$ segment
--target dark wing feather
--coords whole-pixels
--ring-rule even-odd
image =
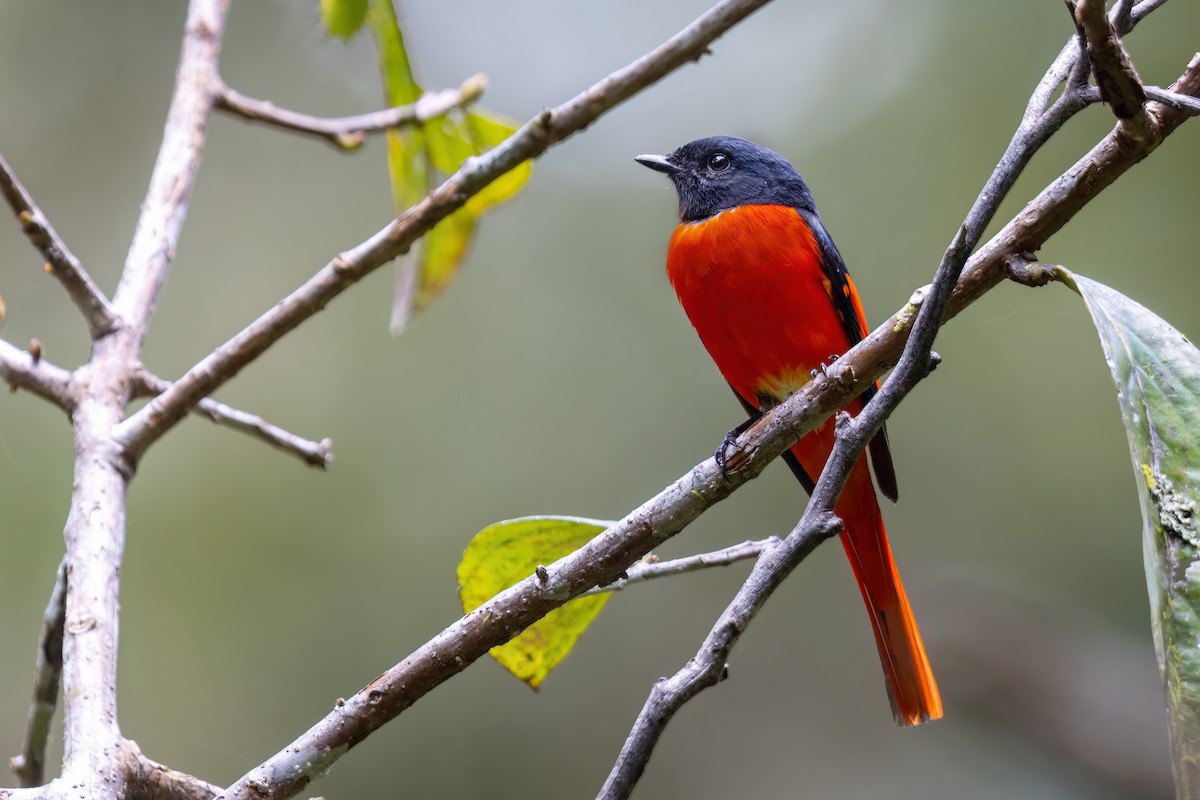
[[[854,302],[856,292],[841,255],[814,209],[798,208],[798,212],[808,225],[820,250],[823,270],[831,285],[831,298],[845,332],[852,346],[860,342],[869,331],[865,318],[861,312],[861,305]],[[898,487],[885,426],[870,441],[869,448],[870,458],[878,487],[884,495],[894,502],[898,499]],[[878,385],[869,388],[859,397],[864,405],[874,396]]]

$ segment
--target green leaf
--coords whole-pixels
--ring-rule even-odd
[[[321,0],[320,4],[321,20],[330,34],[345,39],[351,38],[362,26],[366,17],[368,5],[368,0]]]
[[[390,104],[396,106],[414,103],[422,92],[415,82],[392,0],[370,0],[368,15],[376,44],[386,98]]]
[[[376,44],[386,100],[391,106],[414,103],[421,93],[414,79],[401,32],[391,0],[371,0],[369,11],[371,28]],[[422,130],[416,126],[387,131],[388,167],[395,205],[400,212],[419,201],[426,192],[428,176],[424,154],[425,143]]]
[[[434,170],[449,176],[468,158],[484,153],[511,135],[517,127],[513,121],[484,111],[456,112],[420,125],[388,132],[388,168],[394,202],[399,213],[420,201],[430,189]],[[416,280],[398,280],[398,286],[415,287],[415,291],[397,291],[392,313],[392,332],[401,331],[411,314],[428,306],[452,280],[468,251],[480,215],[493,206],[513,197],[526,183],[531,173],[531,163],[523,163],[467,201],[464,207],[434,227],[416,248]],[[415,81],[403,38],[391,0],[370,0],[368,18],[377,47],[386,100],[392,106],[414,103],[421,95],[421,88]]]
[[[417,310],[423,310],[440,294],[453,278],[468,249],[476,224],[476,215],[464,207],[453,213],[433,228],[425,237],[417,289],[414,305]]]
[[[474,109],[467,113],[467,125],[472,139],[480,154],[494,148],[515,133],[519,126],[514,120],[480,109]],[[466,207],[479,214],[491,207],[511,199],[523,188],[532,173],[532,161],[525,161],[512,170],[498,178],[469,200]]]
[[[1063,274],[1083,298],[1091,314],[1116,385],[1120,407],[1130,447],[1142,513],[1144,554],[1156,649],[1166,692],[1178,798],[1200,797],[1200,538],[1197,534],[1197,518],[1200,507],[1200,352],[1186,337],[1150,311],[1111,288],[1082,277]]]
[[[530,576],[539,565],[546,565],[574,551],[612,524],[608,522],[570,517],[538,516],[503,521],[485,528],[472,539],[458,567],[458,580],[464,613],[469,613],[503,590]],[[490,653],[502,666],[536,690],[548,674],[571,650],[580,636],[604,606],[610,594],[599,594],[575,599],[552,611],[506,644],[493,648]]]
[[[467,252],[479,216],[493,206],[511,198],[523,188],[532,171],[532,163],[526,162],[498,179],[469,200],[464,206],[434,228],[426,238],[415,305],[417,311],[426,308],[451,281]],[[449,115],[431,121],[424,126],[428,156],[433,167],[445,175],[453,174],[469,158],[480,155],[500,143],[516,130],[516,124],[499,116],[479,111]]]

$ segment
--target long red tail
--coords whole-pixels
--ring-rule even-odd
[[[894,561],[865,457],[856,464],[836,509],[846,525],[840,537],[867,607],[885,673],[894,715],[899,724],[909,726],[940,718],[943,713],[940,695],[913,615]]]

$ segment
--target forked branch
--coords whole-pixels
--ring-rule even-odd
[[[265,420],[261,416],[240,410],[210,398],[205,398],[193,409],[193,413],[221,426],[244,433],[284,452],[293,455],[309,465],[328,470],[333,461],[332,440],[328,438],[317,441],[303,438]],[[135,377],[135,395],[154,398],[171,387],[170,382],[142,369]]]
[[[494,180],[527,160],[538,157],[550,147],[587,127],[610,109],[689,62],[701,58],[712,41],[769,0],[723,0],[681,32],[650,53],[605,78],[566,103],[541,113],[498,147],[469,161],[419,203],[367,240],[333,258],[307,282],[190,369],[169,389],[119,426],[117,437],[130,462],[135,464],[147,447],[182,419],[205,396],[212,393],[299,324],[324,308],[331,300],[375,270],[408,250],[415,241]]]

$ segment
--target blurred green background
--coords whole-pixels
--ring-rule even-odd
[[[789,156],[807,177],[875,320],[893,312],[928,277],[1012,132],[1031,89],[1072,29],[1060,2],[779,2],[716,42],[711,55],[634,99],[542,158],[524,195],[486,220],[464,273],[408,333],[389,338],[390,269],[363,282],[233,381],[219,396],[306,435],[335,439],[336,466],[323,475],[234,433],[191,419],[146,457],[131,493],[121,629],[121,727],[153,758],[227,785],[459,615],[453,570],[469,536],[492,521],[539,512],[617,518],[703,459],[742,414],[691,331],[662,273],[675,198],[667,182],[630,161],[705,134],[732,133],[760,140]],[[731,679],[689,705],[666,732],[638,797],[1136,798],[1170,793],[1165,721],[1149,629],[1136,498],[1112,386],[1082,303],[1065,289],[1001,286],[958,318],[937,342],[944,364],[901,408],[890,424],[903,501],[884,514],[946,700],[946,719],[912,732],[893,726],[868,625],[840,548],[821,547],[761,613],[731,659]],[[330,797],[592,797],[653,682],[688,659],[747,571],[744,565],[639,587],[618,596],[538,695],[486,659],[421,702],[345,758],[313,791]],[[178,54],[184,3],[43,1],[0,4],[0,150],[104,289],[114,288],[158,146]],[[381,139],[354,155],[220,116],[214,120],[186,230],[146,345],[146,364],[173,378],[344,249],[392,218]],[[420,80],[434,89],[482,70],[491,77],[485,105],[522,119],[565,99],[659,43],[707,8],[707,0],[577,6],[548,0],[401,2],[400,11]],[[60,414],[26,394],[0,396],[0,755],[16,754],[24,722],[40,617],[58,559],[71,482],[71,435]],[[1189,124],[1093,204],[1041,254],[1136,297],[1189,335],[1200,335],[1194,226],[1200,204],[1200,123]],[[234,88],[302,111],[334,115],[378,108],[380,89],[368,37],[344,44],[324,38],[315,2],[235,2],[220,67]],[[0,220],[0,289],[9,307],[1,335],[19,345],[37,336],[54,362],[71,368],[87,357],[85,328],[11,220]],[[707,515],[661,551],[674,556],[791,529],[804,495],[780,466]],[[1200,45],[1200,5],[1176,1],[1153,15],[1127,41],[1146,82],[1168,85]],[[1107,109],[1090,108],[1037,157],[1003,209],[1004,219],[1112,126]]]

